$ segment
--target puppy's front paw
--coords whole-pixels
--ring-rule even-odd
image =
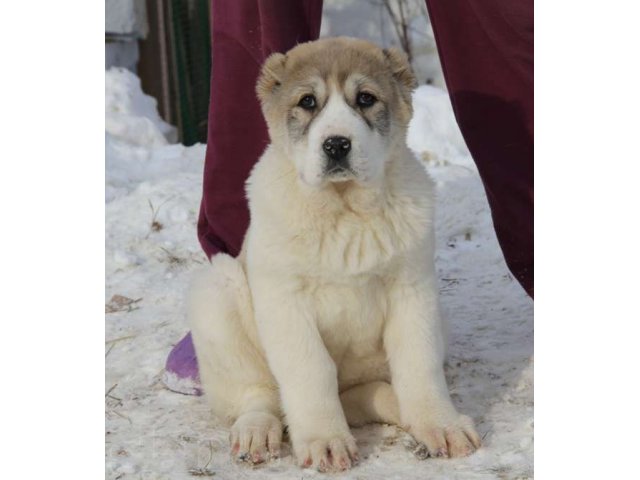
[[[293,446],[296,456],[301,467],[306,468],[312,467],[321,472],[325,472],[342,471],[347,470],[358,463],[359,459],[359,453],[354,439],[348,431],[346,434],[321,436],[305,440],[299,440],[293,441]]]
[[[409,431],[420,444],[415,453],[422,458],[430,457],[451,458],[468,456],[481,446],[481,440],[470,417],[460,414],[445,420],[422,422],[410,426]]]
[[[280,448],[282,436],[282,425],[279,419],[270,413],[262,412],[249,412],[240,416],[231,428],[230,440],[231,444],[231,454],[236,460],[256,464],[264,462],[271,458],[278,458],[280,454]]]

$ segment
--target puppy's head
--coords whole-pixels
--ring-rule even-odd
[[[385,163],[395,147],[404,141],[407,125],[411,117],[411,92],[415,85],[415,79],[405,55],[396,49],[383,50],[368,42],[349,38],[331,38],[299,45],[285,55],[278,53],[271,55],[263,66],[256,88],[268,126],[272,143],[283,149],[294,162],[300,178],[307,186],[320,187],[330,182],[356,181],[363,184],[374,183],[383,176]]]

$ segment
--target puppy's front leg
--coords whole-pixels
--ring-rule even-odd
[[[457,412],[450,399],[444,373],[445,338],[439,313],[435,273],[431,268],[429,272],[404,272],[390,288],[390,309],[384,340],[389,360],[393,386],[398,398],[402,424],[413,436],[427,448],[429,456],[440,457],[455,457],[468,455],[480,446],[480,439],[470,418]],[[421,264],[416,261],[409,269]]]
[[[348,469],[358,458],[356,443],[349,430],[339,398],[336,367],[326,348],[318,331],[315,317],[310,302],[298,291],[289,291],[285,286],[267,282],[256,281],[252,286],[256,319],[261,340],[263,344],[270,368],[278,383],[294,452],[300,464],[306,467],[313,466],[322,471]]]

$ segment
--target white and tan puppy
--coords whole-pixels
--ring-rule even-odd
[[[404,54],[355,39],[333,38],[299,45],[286,54],[272,54],[264,65],[256,88],[272,141],[252,172],[246,186],[252,219],[239,258],[216,254],[210,267],[196,278],[191,290],[189,316],[204,389],[215,415],[233,422],[231,434],[232,453],[241,459],[257,463],[279,454],[284,421],[287,425],[298,463],[323,470],[348,469],[358,460],[358,449],[348,427],[373,422],[394,423],[408,430],[431,456],[464,456],[481,445],[471,419],[458,413],[450,400],[443,369],[447,336],[439,314],[434,260],[433,183],[405,145],[405,133],[411,114],[411,93],[415,80]]]

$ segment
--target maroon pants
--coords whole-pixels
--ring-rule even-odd
[[[533,0],[426,0],[447,85],[458,124],[480,173],[487,194],[498,239],[509,268],[528,293],[533,297]],[[261,64],[270,53],[286,51],[298,43],[316,39],[320,29],[322,0],[212,0],[212,68],[208,139],[198,234],[202,247],[209,256],[221,251],[237,256],[250,219],[243,185],[251,169],[267,145],[268,137],[254,89]],[[364,1],[361,8],[369,8]]]

